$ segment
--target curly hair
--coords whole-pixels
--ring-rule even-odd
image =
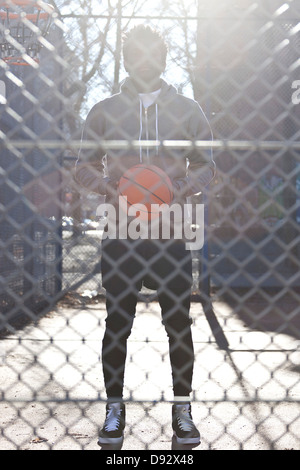
[[[139,25],[134,27],[129,31],[123,35],[123,56],[125,61],[127,60],[130,54],[131,50],[131,46],[138,44],[149,45],[157,44],[161,51],[162,65],[166,66],[166,59],[168,50],[167,45],[163,37],[160,32],[147,25]]]

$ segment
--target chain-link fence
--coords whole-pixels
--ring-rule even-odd
[[[96,449],[99,430],[103,424],[109,383],[121,381],[116,357],[125,352],[124,339],[130,332],[128,312],[136,316],[127,345],[123,400],[126,404],[126,426],[122,450],[237,449],[299,449],[300,423],[299,403],[300,195],[299,125],[300,121],[299,4],[294,0],[175,2],[116,2],[40,2],[0,1],[0,179],[0,303],[1,449]],[[142,220],[131,226],[137,236],[134,245],[107,244],[110,199],[88,184],[80,186],[84,177],[77,174],[87,163],[98,173],[101,156],[107,176],[116,175],[118,180],[132,166],[143,163],[164,169],[163,183],[169,182],[175,195],[175,182],[188,176],[192,187],[204,181],[211,148],[216,168],[214,177],[201,192],[192,190],[185,201],[190,213],[185,222],[198,241],[181,255],[175,255],[169,238],[155,240],[150,249],[141,235]],[[162,79],[188,98],[173,110],[171,98],[165,108],[160,101],[147,122],[139,101],[132,112],[133,98],[114,106],[119,89],[127,76],[122,63],[122,33],[141,23],[159,28],[168,46],[167,66]],[[180,445],[172,435],[171,404],[176,396],[188,394],[191,344],[186,337],[190,325],[173,330],[170,318],[187,311],[187,291],[191,292],[190,316],[194,351],[194,369],[191,394],[194,421],[201,433],[201,445]],[[126,319],[126,326],[107,337],[107,311],[114,311],[115,323]],[[81,140],[85,120],[91,108],[102,99],[107,103],[87,126]],[[194,98],[204,112],[196,132],[197,115],[188,107]],[[205,116],[209,122],[215,140],[208,138]],[[151,195],[158,189],[152,181]],[[118,447],[103,445],[104,450]]]

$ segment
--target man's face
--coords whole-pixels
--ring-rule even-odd
[[[141,43],[139,44],[131,45],[127,59],[124,63],[125,67],[131,78],[133,78],[140,88],[150,88],[156,85],[165,67],[164,61],[159,44],[145,44]]]

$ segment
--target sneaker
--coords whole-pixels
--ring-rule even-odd
[[[176,439],[179,444],[200,444],[200,434],[196,427],[195,427],[191,413],[191,405],[188,403],[184,404],[176,404],[172,406],[172,424],[174,435]]]
[[[106,444],[119,444],[123,442],[123,433],[125,425],[125,403],[116,402],[114,403],[108,403],[106,406],[106,417],[104,425],[102,429],[99,434],[98,445]]]

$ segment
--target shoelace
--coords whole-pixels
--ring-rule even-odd
[[[109,407],[105,423],[105,431],[110,432],[117,430],[119,426],[120,422],[121,412],[122,410],[119,404],[111,404]]]
[[[181,430],[187,432],[192,430],[194,426],[192,419],[189,413],[189,409],[187,407],[183,406],[178,406],[176,411],[178,424]]]

